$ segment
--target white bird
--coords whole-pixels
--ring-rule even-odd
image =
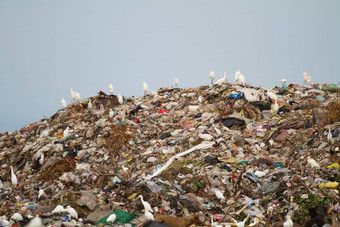
[[[293,221],[292,221],[290,216],[288,214],[286,218],[287,220],[287,221],[283,223],[283,227],[293,227]]]
[[[109,222],[113,223],[114,222],[116,218],[116,214],[112,214],[107,218],[106,222],[109,223]]]
[[[144,80],[142,83],[143,87],[144,95],[147,95],[148,91],[148,86],[146,82]]]
[[[108,84],[109,91],[110,95],[113,95],[114,89],[112,84]]]
[[[209,76],[211,80],[211,84],[213,84],[213,81],[215,77],[215,72],[214,71],[210,71],[209,74]]]
[[[61,101],[61,105],[64,110],[67,106],[67,104],[64,98],[62,96]]]
[[[11,220],[18,221],[22,221],[23,219],[22,215],[18,213],[14,213],[11,218]]]
[[[66,212],[72,216],[70,217],[74,217],[72,218],[78,219],[78,215],[75,209],[70,206],[67,206],[65,210],[65,212]]]
[[[332,134],[330,129],[329,127],[329,131],[327,135],[328,142],[330,142],[332,138]]]
[[[225,84],[223,83],[228,83],[228,81],[226,77],[226,75],[229,73],[225,72],[224,73],[224,77],[223,78],[219,78],[215,83],[215,84],[220,85]]]
[[[267,89],[267,96],[271,99],[275,101],[275,100],[279,100],[278,99],[277,95],[273,93],[270,89]]]
[[[244,74],[243,76],[240,72],[240,70],[236,70],[238,71],[235,73],[235,83],[240,84],[244,86],[245,86],[245,79]]]
[[[36,217],[32,219],[28,225],[25,227],[43,227],[43,225],[42,221],[40,217],[36,216]]]
[[[119,94],[117,94],[118,101],[122,106],[123,102],[123,97]]]
[[[78,102],[81,100],[80,95],[78,92],[73,93],[75,94],[75,101]]]
[[[63,132],[63,139],[67,139],[70,135],[71,134],[70,131],[71,131],[68,126]]]
[[[143,200],[143,196],[141,195],[137,196],[140,198],[142,203],[144,207],[145,212],[146,211],[150,211],[149,212],[153,213],[153,211],[150,204],[147,202]]]
[[[13,186],[15,186],[19,183],[18,182],[16,175],[14,173],[12,165],[10,168],[11,168],[11,181]]]
[[[249,217],[249,214],[242,222],[238,222],[234,219],[232,219],[237,227],[244,227],[246,222]]]
[[[154,217],[153,214],[148,211],[145,211],[144,216],[145,216],[147,220],[154,221]]]
[[[40,197],[45,197],[46,195],[43,189],[41,189],[39,190],[38,199],[40,199]]]
[[[75,101],[76,99],[75,93],[72,88],[70,88],[70,92],[72,100]]]
[[[313,168],[320,168],[320,165],[313,159],[309,157],[307,157],[308,164]]]
[[[109,116],[110,119],[112,119],[114,115],[114,113],[112,109],[110,109]]]
[[[90,111],[93,107],[92,102],[91,104],[91,99],[88,103],[88,109],[90,109]]]
[[[303,73],[303,78],[306,84],[309,85],[310,85],[311,81],[311,77],[309,73],[305,72],[307,71],[305,69]]]
[[[179,82],[177,78],[176,79],[175,77],[174,82],[175,87],[178,87],[178,84]]]
[[[279,109],[279,105],[277,104],[277,100],[275,100],[275,104],[273,106],[272,113],[275,114],[277,113]]]
[[[286,79],[284,78],[281,79],[281,84],[284,85],[282,84],[286,85]]]
[[[255,221],[247,226],[257,226],[255,225],[259,224],[260,220],[261,219],[259,219],[256,217],[255,216],[254,220]]]
[[[53,213],[61,213],[65,212],[65,210],[63,206],[61,205],[57,205],[52,212]]]

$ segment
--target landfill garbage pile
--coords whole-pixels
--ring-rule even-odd
[[[163,88],[142,97],[125,97],[120,101],[117,96],[100,92],[97,96],[74,102],[50,117],[28,125],[17,131],[0,134],[0,187],[1,203],[0,226],[56,226],[138,226],[153,220],[163,223],[149,222],[145,226],[284,226],[314,226],[339,226],[340,140],[340,98],[338,89],[331,86],[303,86],[290,84],[286,89],[277,87],[268,90],[248,85],[243,86],[227,83],[186,89],[174,88]]]

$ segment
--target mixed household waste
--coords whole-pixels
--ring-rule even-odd
[[[244,84],[244,79],[240,73],[240,85],[228,83],[226,79],[214,85],[183,89],[177,88],[178,84],[175,79],[175,88],[163,88],[149,94],[147,85],[143,83],[144,97],[125,97],[113,94],[113,86],[109,85],[109,95],[101,91],[97,96],[80,100],[80,95],[71,89],[74,102],[68,105],[62,98],[62,109],[50,117],[28,125],[18,131],[0,133],[0,207],[0,226],[141,226],[195,226],[294,226],[335,226],[339,226],[340,202],[339,188],[340,178],[340,154],[339,150],[340,126],[340,100],[338,87],[330,85],[285,85],[271,89],[264,89]],[[210,72],[212,83],[215,75]]]

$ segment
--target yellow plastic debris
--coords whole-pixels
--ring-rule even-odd
[[[321,190],[324,188],[337,188],[339,184],[338,182],[329,182],[325,183],[320,183],[318,187],[319,187],[320,191]]]
[[[338,163],[334,163],[331,165],[327,166],[327,168],[338,167],[340,167],[340,165]]]
[[[132,194],[132,195],[127,198],[130,199],[131,199],[138,195],[138,193],[136,193]]]

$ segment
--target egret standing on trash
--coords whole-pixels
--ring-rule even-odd
[[[143,200],[143,196],[141,195],[137,196],[140,198],[145,210],[145,211],[149,211],[149,212],[153,213],[153,211],[150,204],[147,202]]]
[[[303,75],[304,82],[308,85],[310,85],[311,81],[311,77],[309,73],[306,72],[306,70],[304,70]]]
[[[109,91],[110,95],[113,95],[114,89],[112,84],[108,84]]]
[[[177,89],[178,85],[179,82],[177,78],[174,79],[174,84]]]
[[[213,85],[213,83],[215,76],[215,72],[214,71],[210,71],[209,74],[209,76],[211,80],[211,84]]]
[[[239,68],[235,74],[235,83],[245,86],[245,79],[244,75],[240,73],[240,69]]]
[[[64,98],[62,96],[61,101],[61,105],[63,109],[64,110],[67,106],[67,104]]]
[[[15,186],[19,183],[18,182],[16,175],[15,176],[13,168],[11,165],[10,169],[11,167],[11,181],[13,186]]]
[[[143,86],[144,96],[147,95],[148,91],[148,86],[146,82],[144,80],[142,83]]]
[[[118,101],[122,106],[123,102],[123,97],[119,94],[117,94]]]

